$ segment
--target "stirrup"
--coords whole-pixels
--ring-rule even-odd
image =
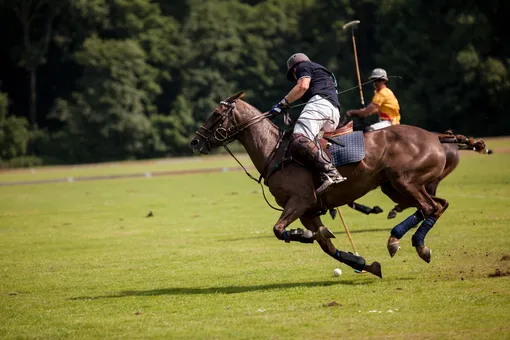
[[[317,195],[319,195],[333,188],[334,185],[342,182],[346,180],[347,180],[347,178],[340,175],[337,178],[333,179],[329,176],[327,174],[323,174],[326,178],[321,185],[316,191]]]

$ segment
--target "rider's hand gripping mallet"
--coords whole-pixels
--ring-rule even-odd
[[[360,93],[361,103],[362,107],[365,108],[365,105],[363,93],[361,81],[359,67],[358,62],[356,45],[354,32],[354,28],[361,23],[360,22],[359,20],[355,20],[348,23],[343,26],[343,29],[346,30],[351,27],[354,54],[356,69],[357,73],[358,83]]]

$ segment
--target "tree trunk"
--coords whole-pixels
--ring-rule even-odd
[[[36,69],[29,70],[30,74],[30,107],[29,116],[30,122],[33,128],[35,128],[37,124],[37,114],[36,110],[37,102],[36,79]]]

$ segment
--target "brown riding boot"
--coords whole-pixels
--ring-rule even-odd
[[[312,167],[320,173],[322,182],[316,192],[318,196],[332,188],[334,184],[340,183],[346,180],[348,178],[343,177],[332,164],[327,154],[321,151],[313,141],[301,134],[295,134],[290,146],[292,156],[304,164]]]

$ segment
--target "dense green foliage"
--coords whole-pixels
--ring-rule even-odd
[[[29,153],[57,162],[86,162],[185,154],[189,152],[185,142],[220,100],[241,89],[247,90],[247,101],[265,111],[292,88],[285,78],[285,62],[291,53],[301,51],[330,68],[337,76],[341,90],[355,86],[357,82],[350,32],[342,30],[343,24],[357,18],[362,21],[355,33],[362,79],[366,80],[372,68],[383,67],[391,74],[403,77],[391,79],[389,85],[399,98],[402,109],[402,122],[433,130],[455,129],[461,133],[479,135],[505,135],[510,118],[502,108],[510,106],[510,46],[505,42],[503,13],[510,11],[508,2],[501,0],[481,1],[335,0],[89,0],[6,0],[0,3],[0,26],[6,39],[0,55],[5,62],[0,67],[1,90],[10,96],[9,115],[28,118],[34,131],[27,150],[17,139],[0,150],[4,159]],[[359,92],[355,89],[339,95],[343,110],[360,107]],[[369,83],[364,88],[365,101],[370,102],[372,89]],[[25,126],[18,119],[16,127]]]
[[[25,118],[19,118],[12,116],[7,116],[8,102],[8,96],[4,93],[0,93],[0,167],[4,165],[4,160],[11,160],[23,155],[26,153],[27,145],[29,136],[29,132],[27,128],[28,123]]]

